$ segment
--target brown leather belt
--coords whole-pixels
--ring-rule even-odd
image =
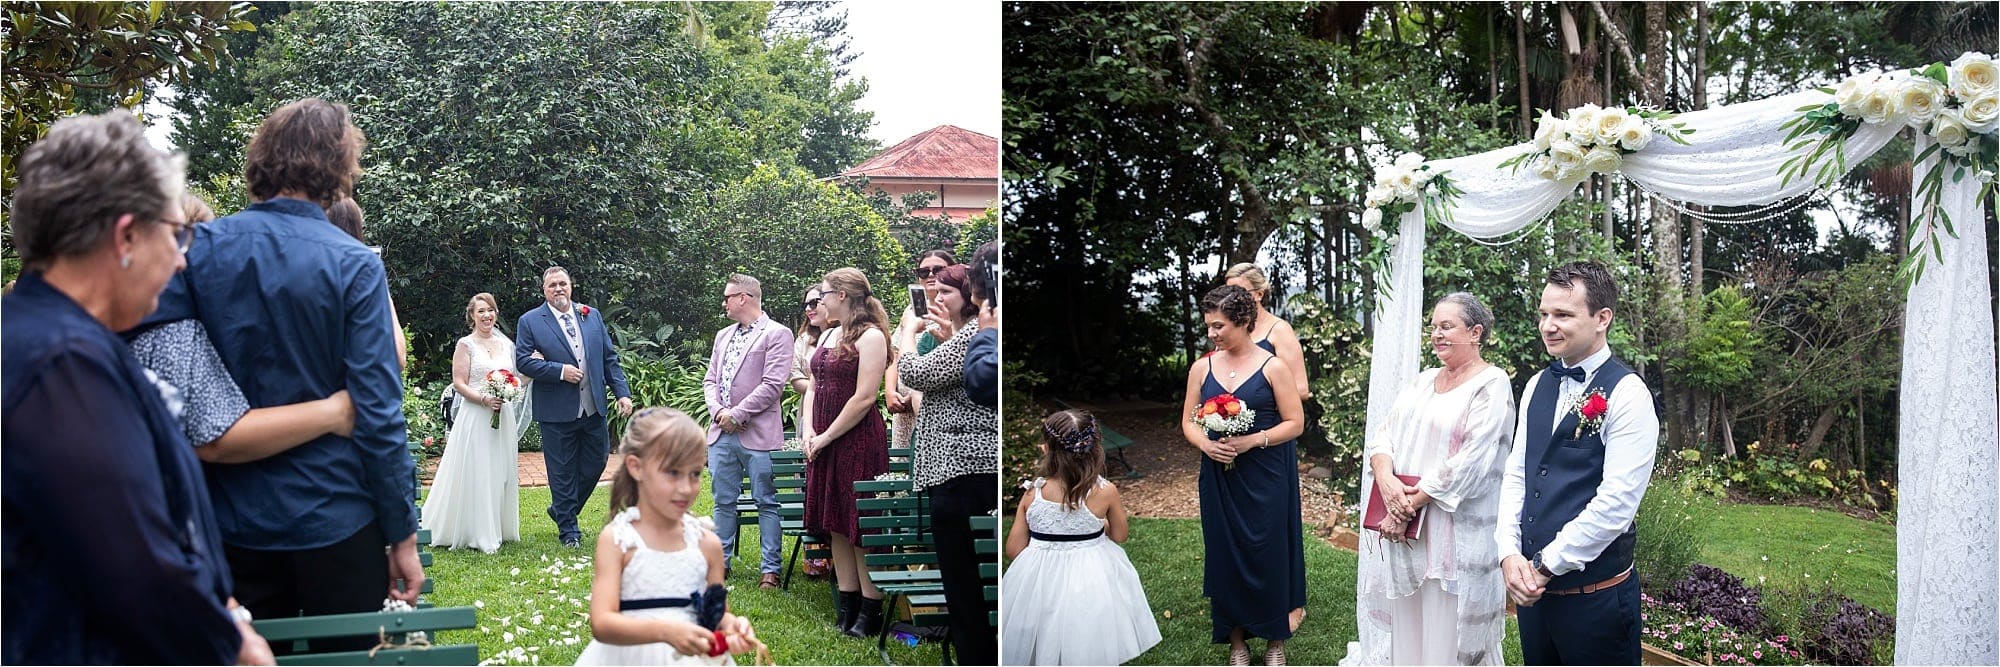
[[[1629,567],[1625,571],[1607,580],[1577,588],[1562,590],[1552,590],[1545,593],[1551,595],[1564,595],[1587,594],[1613,587],[1625,581],[1632,575],[1634,568]]]

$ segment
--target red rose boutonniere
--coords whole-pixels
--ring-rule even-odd
[[[592,310],[589,306],[579,305],[579,312],[581,317],[585,317],[589,316]]]
[[[1586,428],[1591,434],[1601,430],[1604,417],[1608,411],[1608,400],[1602,388],[1594,388],[1578,402],[1575,409],[1578,420],[1577,428],[1573,437],[1580,438],[1585,434]]]

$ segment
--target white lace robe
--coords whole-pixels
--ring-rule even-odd
[[[1387,637],[1401,623],[1417,623],[1422,619],[1395,619],[1389,600],[1413,595],[1426,581],[1435,579],[1457,601],[1457,660],[1462,664],[1501,664],[1500,643],[1504,634],[1504,587],[1493,540],[1501,477],[1511,442],[1516,411],[1509,377],[1497,367],[1489,367],[1461,386],[1441,394],[1434,390],[1438,369],[1426,370],[1400,392],[1372,447],[1364,455],[1364,504],[1375,491],[1368,463],[1376,454],[1389,454],[1398,473],[1420,475],[1418,487],[1434,498],[1425,508],[1425,524],[1417,540],[1400,545],[1381,540],[1373,531],[1363,530],[1357,590],[1361,644],[1345,664],[1388,664],[1389,656]]]

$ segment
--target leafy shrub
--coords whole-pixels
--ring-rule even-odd
[[[1003,363],[1003,395],[1001,419],[1002,475],[1001,481],[1004,503],[1001,508],[1003,513],[1011,514],[1022,493],[1019,482],[1033,478],[1035,464],[1040,454],[1036,446],[1041,443],[1040,424],[1045,415],[1031,393],[1043,384],[1043,378],[1015,360]]]
[[[1818,664],[1847,665],[1888,664],[1879,658],[1892,658],[1895,621],[1892,617],[1861,604],[1827,587],[1773,591],[1767,598],[1773,632],[1784,638],[1792,639],[1808,660]]]
[[[1642,593],[1642,639],[1653,646],[1711,665],[1787,665],[1804,664],[1805,656],[1790,644],[1790,638],[1782,636],[1769,638],[1739,632],[1712,617],[1693,612],[1683,605],[1664,601]]]
[[[1636,566],[1648,588],[1655,589],[1681,580],[1700,553],[1701,539],[1711,524],[1717,508],[1715,500],[1698,490],[1701,478],[1663,468],[1653,476],[1652,481],[1645,493],[1635,520],[1638,540],[1635,550]]]
[[[1760,442],[1753,442],[1746,446],[1742,456],[1720,462],[1726,478],[1725,484],[1739,488],[1750,494],[1772,500],[1781,500],[1810,497],[1832,499],[1854,507],[1879,508],[1884,505],[1878,496],[1887,497],[1892,491],[1886,483],[1873,487],[1869,485],[1864,472],[1856,469],[1835,470],[1827,458],[1804,459],[1798,444],[1789,443],[1782,447],[1766,449]]]
[[[1687,576],[1674,583],[1661,597],[1661,601],[1681,605],[1694,614],[1709,616],[1739,631],[1760,634],[1765,628],[1765,616],[1760,606],[1762,599],[1761,592],[1746,585],[1743,580],[1718,568],[1697,563],[1689,566]]]
[[[1359,323],[1343,317],[1311,293],[1300,293],[1287,302],[1287,312],[1303,348],[1312,395],[1310,401],[1315,404],[1318,417],[1314,424],[1323,438],[1335,465],[1332,479],[1347,479],[1358,472],[1365,433],[1370,339],[1364,336]]]

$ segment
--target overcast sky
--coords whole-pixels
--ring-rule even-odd
[[[866,77],[870,89],[858,106],[874,113],[875,124],[868,134],[886,147],[925,130],[947,123],[998,138],[1000,131],[1000,80],[1001,52],[1000,8],[998,3],[891,0],[846,0],[851,50],[859,55],[850,67],[850,76]]]

